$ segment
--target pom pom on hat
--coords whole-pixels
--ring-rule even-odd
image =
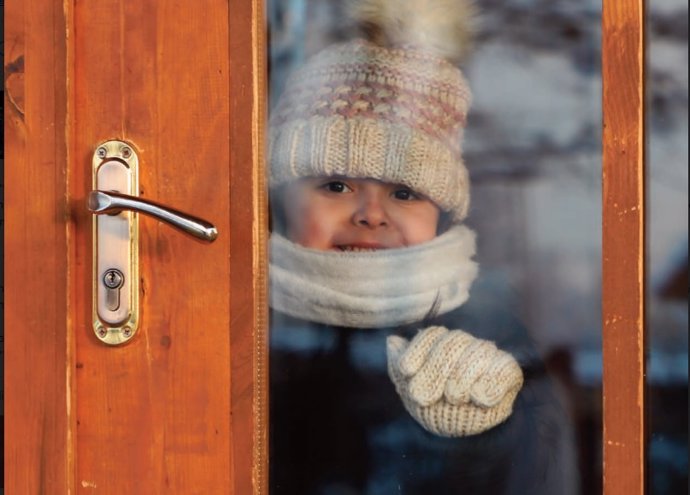
[[[461,143],[472,94],[460,70],[452,63],[468,50],[474,9],[467,0],[360,0],[351,6],[353,16],[370,36],[369,40],[358,39],[330,46],[316,55],[290,76],[271,116],[269,124],[270,187],[275,187],[300,177],[321,176],[342,176],[374,179],[407,186],[431,199],[457,223],[466,217],[469,205],[469,177],[462,159]]]
[[[404,46],[412,46],[424,51],[432,53],[453,63],[458,63],[468,54],[475,31],[476,10],[474,3],[468,0],[358,0],[350,2],[349,8],[351,17],[357,22],[369,40],[380,46],[392,48]]]

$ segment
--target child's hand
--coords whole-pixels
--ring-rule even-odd
[[[492,342],[476,338],[460,330],[450,331],[444,327],[429,327],[421,332],[410,342],[400,336],[390,336],[387,341],[388,369],[389,375],[410,414],[427,430],[443,436],[467,436],[485,431],[503,422],[512,413],[512,405],[523,383],[522,371],[514,358],[509,354],[496,348]]]

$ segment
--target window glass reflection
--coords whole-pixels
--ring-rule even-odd
[[[648,452],[649,492],[655,495],[686,493],[688,485],[688,388],[688,319],[687,306],[688,284],[687,208],[688,188],[688,98],[687,46],[688,26],[687,20],[688,2],[675,0],[652,0],[647,11],[648,29],[648,117],[648,212],[647,221],[649,244],[648,269],[647,320],[649,332],[647,369],[649,432]]]
[[[483,2],[474,29],[458,28],[456,21],[470,15],[461,2],[363,2],[358,22],[338,1],[272,0],[268,5],[271,33],[269,157],[272,214],[271,265],[271,404],[270,473],[272,493],[377,494],[399,493],[588,494],[601,492],[600,189],[600,10],[597,2]]]

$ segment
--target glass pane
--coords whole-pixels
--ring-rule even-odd
[[[340,0],[269,0],[270,70],[269,181],[271,185],[270,482],[271,494],[592,494],[601,493],[601,146],[600,1],[484,1],[472,34],[473,48],[464,54],[466,39],[456,25],[463,2],[372,1],[359,30]]]
[[[649,261],[648,324],[649,333],[647,370],[649,429],[648,457],[650,493],[656,495],[686,493],[688,485],[688,305],[688,246],[687,242],[688,158],[688,71],[687,67],[688,45],[688,2],[680,0],[651,0],[648,10],[648,135],[648,208]]]

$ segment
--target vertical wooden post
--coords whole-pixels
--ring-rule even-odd
[[[5,100],[5,309],[5,493],[75,494],[74,466],[74,437],[76,421],[74,413],[74,344],[68,312],[68,298],[69,216],[67,162],[67,90],[68,70],[67,37],[69,6],[54,0],[13,0],[5,2],[4,64]]]
[[[268,491],[268,357],[267,246],[268,228],[266,182],[264,159],[266,116],[266,32],[263,0],[231,1],[232,14],[229,19],[230,56],[233,62],[230,80],[230,198],[233,269],[230,283],[233,296],[230,302],[232,345],[231,367],[233,408],[231,428],[233,432],[233,494],[267,495]],[[251,223],[240,219],[252,219]]]
[[[644,181],[645,145],[644,112],[644,2],[640,0],[604,0],[603,5],[603,29],[602,60],[604,129],[603,134],[603,352],[604,372],[603,385],[604,429],[604,494],[609,495],[643,495],[645,487],[645,307],[644,222],[645,204]]]

